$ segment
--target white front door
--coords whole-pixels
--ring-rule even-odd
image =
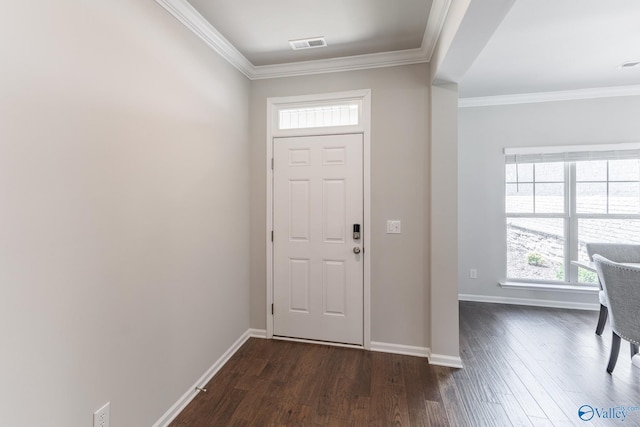
[[[363,345],[363,257],[362,252],[364,236],[354,239],[354,224],[358,224],[363,232],[363,136],[358,134],[274,138],[274,209],[273,216],[274,238],[274,335],[279,336]]]

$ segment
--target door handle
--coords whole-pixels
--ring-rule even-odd
[[[354,255],[355,254],[359,254],[361,252],[361,248],[356,246],[356,247],[353,248]]]

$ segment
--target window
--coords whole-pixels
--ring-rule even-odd
[[[571,260],[588,260],[585,245],[590,242],[640,243],[640,152],[635,144],[624,145],[627,149],[621,150],[604,147],[599,150],[585,151],[592,147],[552,147],[555,152],[545,152],[543,147],[539,153],[526,152],[533,149],[506,149],[505,190],[507,280],[581,284],[598,283],[595,273],[581,269],[571,264]]]
[[[335,105],[330,105],[287,109],[279,110],[278,122],[280,130],[293,129],[299,129],[340,126],[359,125],[359,106],[356,102],[351,104]]]

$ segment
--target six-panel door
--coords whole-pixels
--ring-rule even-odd
[[[360,224],[363,228],[363,138],[361,134],[350,134],[283,138],[274,138],[274,269],[274,334],[273,335],[363,345],[363,255],[354,253],[363,247],[364,236],[354,240],[353,225]]]

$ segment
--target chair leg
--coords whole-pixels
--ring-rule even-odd
[[[601,304],[600,309],[599,318],[596,330],[596,334],[600,336],[602,333],[607,320],[608,314],[608,308],[605,306]]]
[[[630,343],[630,347],[631,357],[632,358],[639,352],[639,348],[638,344]]]
[[[611,374],[615,367],[620,349],[621,337],[612,331],[612,340],[610,357],[609,362],[607,368],[607,373]]]

